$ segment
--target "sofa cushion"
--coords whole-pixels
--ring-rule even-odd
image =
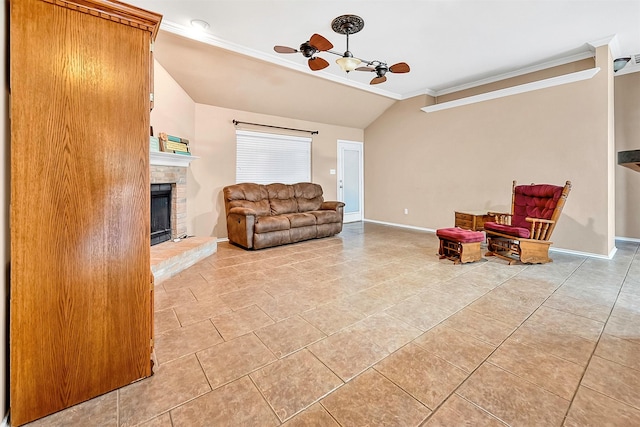
[[[284,216],[261,216],[256,218],[254,229],[256,233],[265,233],[275,231],[288,230],[290,227],[290,223],[288,218]]]
[[[224,195],[227,207],[227,215],[230,208],[239,207],[253,209],[258,216],[269,215],[271,214],[268,198],[268,193],[266,187],[263,185],[252,183],[244,183],[225,187],[224,191]]]
[[[294,190],[295,197],[298,205],[298,212],[306,212],[318,210],[324,200],[322,188],[320,185],[312,183],[297,183],[292,186]]]
[[[512,236],[515,238],[530,238],[530,230],[526,228],[519,227],[508,225],[499,224],[494,222],[485,222],[484,225],[485,230],[494,231]]]
[[[297,212],[298,208],[294,193],[294,190],[292,186],[279,183],[275,183],[266,185],[268,194],[271,212],[271,215],[277,215]]]
[[[316,217],[316,221],[317,225],[333,223],[342,223],[342,217],[339,212],[330,210],[323,210],[317,211],[308,212]]]
[[[284,216],[289,219],[291,229],[292,228],[311,226],[316,226],[316,218],[313,214],[309,213],[292,213],[290,214],[285,214]]]

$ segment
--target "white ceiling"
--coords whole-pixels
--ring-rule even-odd
[[[403,99],[425,93],[435,95],[531,68],[583,58],[592,55],[589,44],[615,36],[611,45],[615,56],[626,56],[640,53],[640,0],[604,0],[594,1],[572,0],[422,0],[341,0],[127,0],[134,5],[163,14],[162,29],[253,57],[395,99]],[[333,43],[335,51],[341,52],[346,49],[346,37],[331,30],[332,19],[343,14],[356,14],[365,20],[363,31],[350,36],[350,51],[357,57],[380,60],[392,64],[403,61],[411,66],[409,74],[389,74],[387,82],[372,87],[368,83],[375,73],[357,72],[343,73],[335,62],[338,57],[327,53],[319,54],[332,64],[324,70],[316,72],[309,71],[302,54],[278,54],[273,51],[273,45],[297,47],[315,33],[321,34]],[[206,20],[211,26],[204,34],[198,34],[189,26],[192,19]]]

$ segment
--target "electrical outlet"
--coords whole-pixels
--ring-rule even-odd
[[[404,210],[404,214],[407,215],[409,212],[408,208],[405,208]]]

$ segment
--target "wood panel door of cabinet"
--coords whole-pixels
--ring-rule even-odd
[[[150,276],[149,91],[149,45],[153,33],[128,22],[125,12],[116,20],[94,10],[122,7],[118,2],[82,0],[80,8],[71,1],[20,0],[10,2],[11,102],[11,227],[10,404],[12,425],[20,425],[120,387],[150,375]]]

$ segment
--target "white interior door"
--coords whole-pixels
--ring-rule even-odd
[[[358,142],[338,140],[338,199],[345,203],[344,214],[344,223],[362,221],[364,216],[363,189],[363,142]]]

